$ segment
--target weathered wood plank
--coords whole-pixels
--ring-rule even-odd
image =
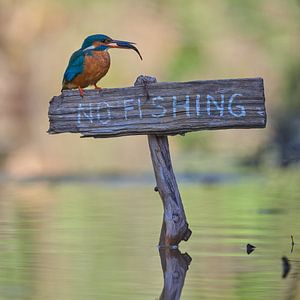
[[[205,81],[148,83],[141,86],[137,85],[133,87],[96,90],[86,90],[82,99],[77,90],[66,90],[59,96],[53,98],[50,103],[49,112],[50,127],[48,132],[52,134],[69,132],[78,133],[86,137],[112,137],[130,135],[153,134],[158,135],[179,134],[187,132],[208,129],[243,128],[260,128],[266,126],[266,117],[263,80],[259,78],[248,78],[244,79],[211,80]]]

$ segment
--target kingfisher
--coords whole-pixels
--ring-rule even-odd
[[[101,89],[101,87],[97,86],[97,82],[106,75],[110,67],[110,56],[108,52],[109,48],[132,49],[137,53],[142,61],[142,57],[138,49],[134,45],[136,43],[125,41],[115,40],[103,34],[95,34],[89,36],[84,40],[80,49],[74,52],[71,56],[67,67],[63,77],[62,90],[71,89],[78,89],[81,97],[83,97],[84,89],[92,84],[97,89]]]

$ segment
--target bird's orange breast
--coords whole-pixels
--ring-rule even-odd
[[[108,51],[93,51],[91,55],[86,55],[84,61],[84,69],[82,73],[76,76],[72,82],[76,87],[79,86],[83,88],[97,83],[101,78],[105,76],[109,69],[110,65],[110,57]]]

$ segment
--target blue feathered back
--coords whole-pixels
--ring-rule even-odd
[[[68,82],[72,81],[77,75],[83,72],[84,66],[84,52],[80,49],[75,52],[72,55],[70,59],[69,63],[65,72],[64,75],[63,79]]]

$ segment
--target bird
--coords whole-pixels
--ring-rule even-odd
[[[136,43],[125,41],[115,40],[104,34],[94,34],[85,38],[80,49],[74,52],[71,56],[67,67],[63,76],[62,87],[62,91],[68,89],[78,89],[81,97],[85,94],[83,89],[91,85],[92,85],[97,89],[102,89],[97,84],[99,80],[106,75],[110,67],[110,57],[108,50],[112,48],[127,49],[133,49],[138,55],[142,61],[142,57],[139,51],[134,45]]]

